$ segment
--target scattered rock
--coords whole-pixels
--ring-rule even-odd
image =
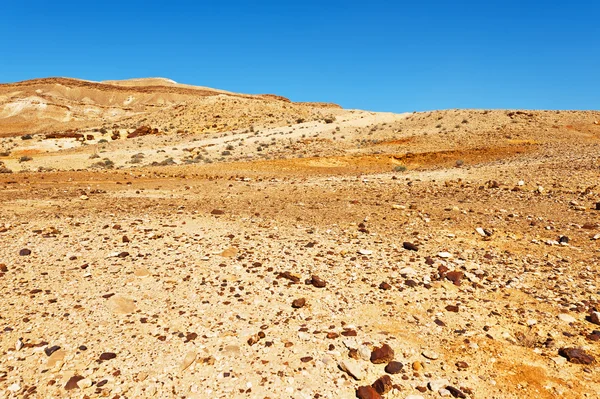
[[[438,379],[440,380],[435,380],[429,381],[428,386],[429,389],[434,392],[438,392],[441,389],[446,387],[449,383],[449,381],[445,379]]]
[[[359,362],[353,359],[344,359],[339,362],[339,366],[341,370],[347,373],[355,379],[360,381],[365,378],[366,372]]]
[[[566,314],[562,313],[557,316],[561,321],[568,323],[572,323],[577,321],[573,316]]]
[[[385,368],[385,372],[389,374],[397,374],[401,372],[403,368],[403,364],[400,362],[396,361],[392,361],[387,364]]]
[[[431,360],[435,360],[439,358],[439,356],[437,353],[430,351],[426,350],[422,352],[422,355],[426,358]]]
[[[100,355],[99,360],[104,361],[111,360],[117,357],[118,356],[114,353],[110,352],[105,352]]]
[[[292,307],[295,308],[301,308],[305,306],[306,304],[306,299],[304,298],[298,298],[300,299],[295,299],[292,303]]]
[[[384,375],[375,381],[372,385],[372,386],[380,395],[384,395],[390,391],[392,390],[393,386],[391,379],[388,375]]]
[[[408,242],[403,242],[403,248],[407,250],[414,251],[418,251],[418,246],[412,243]]]
[[[373,364],[377,364],[388,363],[394,360],[395,355],[393,350],[388,344],[384,344],[378,348],[376,347],[371,353],[370,360]]]
[[[326,287],[327,284],[326,281],[315,275],[312,275],[311,279],[310,281],[313,286],[317,288],[322,288]]]
[[[577,348],[561,348],[559,351],[559,355],[564,357],[570,362],[576,364],[591,364],[595,362],[595,358],[591,355],[587,354],[583,349]]]
[[[452,386],[447,385],[445,389],[447,389],[453,397],[458,398],[464,399],[467,398],[466,394],[464,393],[460,390]]]
[[[382,397],[373,387],[369,386],[362,386],[357,389],[356,393],[356,397],[359,399],[382,399]]]
[[[73,375],[67,382],[64,387],[64,389],[68,391],[68,390],[79,389],[78,382],[84,379],[84,377],[79,375]]]

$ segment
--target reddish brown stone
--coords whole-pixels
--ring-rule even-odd
[[[392,388],[392,384],[393,386],[391,379],[388,375],[384,375],[375,381],[372,385],[372,386],[379,394],[383,395],[390,391]]]
[[[318,288],[322,288],[326,287],[326,281],[315,275],[314,274],[311,278],[311,283],[314,287]]]
[[[577,348],[561,348],[559,351],[559,355],[565,357],[570,362],[576,364],[591,364],[595,362],[595,358],[591,355],[587,354],[583,349]]]
[[[372,363],[377,364],[388,363],[393,361],[395,355],[393,349],[389,345],[385,344],[380,348],[376,348],[372,351],[370,359]]]
[[[454,285],[459,286],[461,285],[461,281],[464,276],[465,275],[461,272],[457,271],[453,271],[445,274],[445,276],[448,280],[452,281]]]
[[[373,387],[369,386],[362,386],[357,389],[356,393],[356,397],[360,399],[382,399],[382,397]]]
[[[294,308],[300,308],[304,307],[306,303],[306,299],[304,298],[300,298],[293,301],[292,306]]]
[[[385,368],[385,372],[389,374],[396,374],[400,373],[404,365],[400,362],[394,361],[390,361]]]
[[[84,377],[77,375],[73,376],[67,381],[67,382],[64,387],[65,390],[70,390],[77,389],[80,387],[76,384],[80,381],[84,379]]]

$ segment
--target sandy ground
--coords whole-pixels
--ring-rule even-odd
[[[14,172],[0,174],[0,291],[0,398],[98,397],[119,398],[330,398],[377,397],[409,399],[448,397],[483,398],[595,398],[600,390],[599,278],[600,250],[600,131],[597,112],[445,111],[399,115],[337,110],[334,121],[319,120],[198,135],[168,133],[129,139],[96,134],[85,144],[74,139],[2,138],[4,167]],[[91,166],[107,158],[113,165]],[[18,162],[27,153],[33,160]]]

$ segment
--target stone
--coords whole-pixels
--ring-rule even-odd
[[[315,275],[312,275],[311,278],[310,282],[314,287],[318,288],[322,288],[326,287],[327,284],[326,281]]]
[[[438,257],[443,258],[445,259],[453,257],[452,256],[452,254],[448,252],[440,252],[439,254],[438,252]]]
[[[561,321],[568,323],[572,323],[577,321],[573,316],[566,314],[562,313],[557,316]]]
[[[391,285],[386,282],[382,282],[379,286],[380,289],[383,290],[390,290],[392,288]]]
[[[486,237],[487,235],[483,228],[479,227],[478,227],[475,229],[478,234],[483,237]]]
[[[455,286],[460,286],[462,280],[464,276],[463,272],[457,271],[452,271],[445,274],[446,279],[450,280]]]
[[[223,210],[217,209],[213,209],[211,212],[212,215],[223,215],[225,212]]]
[[[31,250],[30,250],[26,248],[19,250],[19,255],[22,256],[29,256],[31,254]]]
[[[146,268],[142,267],[134,270],[134,276],[142,278],[147,277],[151,274],[150,273]]]
[[[384,395],[390,391],[392,390],[393,386],[391,379],[388,375],[384,375],[375,381],[372,385],[372,386],[380,395]]]
[[[377,364],[388,363],[394,360],[395,355],[393,349],[389,345],[385,344],[378,348],[376,347],[371,353],[370,360],[373,364]]]
[[[48,368],[52,368],[58,364],[63,362],[66,355],[66,352],[61,349],[56,351],[50,356],[49,357],[47,361],[47,366]]]
[[[67,382],[64,387],[65,390],[69,390],[78,389],[80,388],[78,384],[78,382],[84,379],[84,378],[85,377],[77,375],[73,375]]]
[[[405,399],[423,399],[425,398],[421,395],[418,395],[412,394],[407,396],[406,395]]]
[[[361,345],[358,349],[357,353],[359,358],[366,361],[369,361],[371,357],[371,351],[367,346],[363,345]]]
[[[438,392],[441,389],[446,387],[449,383],[449,381],[445,379],[440,379],[436,380],[433,380],[429,381],[428,386],[429,389],[434,392]]]
[[[100,355],[99,360],[104,361],[111,360],[117,357],[118,356],[114,353],[110,352],[105,352]]]
[[[577,348],[560,348],[559,351],[559,355],[565,357],[570,363],[579,364],[583,364],[587,365],[595,362],[595,358],[591,355],[587,354],[583,349]]]
[[[391,361],[386,365],[385,369],[384,369],[386,373],[391,374],[397,374],[401,372],[403,368],[403,364],[401,362],[395,361]]]
[[[339,366],[341,370],[347,373],[355,379],[359,381],[365,378],[366,372],[359,362],[353,359],[344,359],[339,362]]]
[[[62,347],[56,345],[54,346],[48,347],[44,349],[44,353],[49,357],[55,352],[61,348]]]
[[[590,313],[590,322],[597,325],[600,325],[600,312],[595,311]]]
[[[450,386],[446,386],[446,388],[444,389],[448,390],[453,397],[458,398],[464,399],[467,398],[466,394],[464,393],[460,390],[454,387]]]
[[[196,359],[197,355],[198,354],[194,351],[189,351],[186,355],[181,363],[179,368],[180,372],[184,371],[192,365]]]
[[[418,251],[418,246],[412,243],[408,242],[403,242],[403,248],[407,250],[414,251]]]
[[[300,308],[304,307],[306,304],[306,299],[304,298],[298,298],[300,299],[295,299],[292,303],[292,307],[297,309]]]
[[[372,255],[374,251],[365,249],[361,249],[357,252],[359,252],[359,254],[367,256],[368,255]]]
[[[382,397],[373,387],[369,386],[362,386],[357,389],[356,393],[356,397],[359,399],[382,399]]]
[[[131,299],[116,295],[111,297],[108,301],[108,306],[114,313],[119,314],[129,314],[135,312],[136,306],[133,300]]]
[[[426,350],[422,352],[422,355],[426,358],[431,360],[435,360],[439,358],[439,356],[437,353],[430,351]]]

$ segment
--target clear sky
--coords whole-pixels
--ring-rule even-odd
[[[397,112],[457,108],[600,109],[600,0],[516,0],[312,1],[146,1],[132,0],[76,1],[6,0],[1,3],[0,42],[0,83],[40,77],[63,76],[97,80],[161,76],[181,82],[247,93],[275,93],[297,101],[329,101],[350,108]]]

